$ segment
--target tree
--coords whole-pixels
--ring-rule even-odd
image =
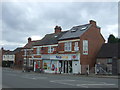
[[[116,43],[120,42],[120,38],[116,38],[113,34],[110,34],[108,38],[108,43]]]
[[[110,34],[108,38],[108,43],[115,43],[116,41],[116,39],[114,35],[112,34]]]

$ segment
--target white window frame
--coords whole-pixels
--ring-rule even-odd
[[[26,65],[27,60],[25,58],[23,61],[24,66],[25,65]]]
[[[27,53],[27,50],[24,50],[24,54],[26,57]]]
[[[33,60],[29,60],[29,65],[32,66],[33,66]]]
[[[53,53],[54,49],[52,46],[48,46],[48,53]]]
[[[41,50],[41,47],[37,47],[36,53],[38,54],[36,55],[39,55]]]
[[[78,51],[79,49],[78,42],[75,42],[74,51]]]
[[[83,53],[84,55],[88,55],[88,40],[83,40]]]
[[[72,49],[72,42],[65,42],[64,45],[64,50],[67,51],[71,51]]]

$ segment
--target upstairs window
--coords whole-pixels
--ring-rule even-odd
[[[52,53],[54,50],[54,48],[50,46],[48,48],[48,53]]]
[[[74,51],[78,51],[79,50],[78,43],[79,42],[75,42]]]
[[[41,48],[39,47],[37,47],[37,54],[41,54],[40,53]]]
[[[88,40],[83,40],[83,53],[84,55],[88,55]]]
[[[71,51],[71,44],[73,43],[69,42],[65,42],[64,46],[64,50],[67,51]]]
[[[27,50],[24,50],[24,54],[26,57],[27,53]]]

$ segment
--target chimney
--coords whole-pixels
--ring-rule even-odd
[[[30,43],[32,40],[30,36],[28,39],[28,43]]]
[[[55,32],[56,33],[57,33],[61,32],[62,28],[59,26],[57,26],[54,28]]]
[[[4,49],[2,46],[1,50],[3,51]]]
[[[89,23],[96,27],[96,21],[92,20],[90,20]]]

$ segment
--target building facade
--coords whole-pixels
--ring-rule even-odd
[[[33,70],[33,65],[34,67],[33,62],[33,46],[36,41],[32,41],[32,40],[29,36],[28,41],[28,42],[22,49],[23,53],[22,51],[23,55],[23,69],[29,71],[29,70]]]
[[[24,61],[23,57],[24,51],[23,53],[23,48],[21,47],[19,47],[14,50],[15,58],[14,68],[18,69],[22,69],[23,65],[23,61]]]
[[[119,70],[120,66],[120,52],[119,54],[120,48],[120,43],[107,43],[103,44],[100,50],[97,55],[96,64],[96,71],[98,68],[98,72],[95,73],[97,74],[120,74],[120,68]]]
[[[13,51],[8,51],[4,53],[3,56],[2,66],[5,67],[10,67],[14,65],[15,59],[15,55]]]
[[[104,45],[105,40],[101,34],[100,29],[101,28],[97,26],[95,21],[91,20],[90,20],[88,24],[76,26],[72,27],[71,29],[66,31],[62,31],[62,29],[60,26],[56,26],[54,29],[54,33],[49,34],[45,35],[42,39],[35,42],[32,48],[33,52],[32,56],[33,61],[34,71],[36,71],[36,68],[40,69],[40,68],[44,69],[45,72],[52,73],[66,73],[85,74],[87,69],[91,70],[90,69],[95,66],[96,60],[96,56],[102,45],[103,43]]]

